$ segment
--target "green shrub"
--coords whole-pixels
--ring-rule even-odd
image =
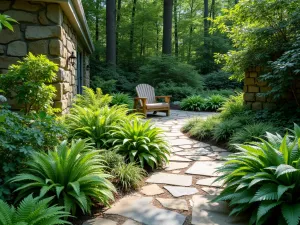
[[[182,131],[185,133],[189,132],[194,126],[197,126],[195,125],[199,122],[201,123],[203,120],[203,118],[199,117],[194,117],[190,119],[184,124],[183,128],[182,126]]]
[[[107,141],[110,137],[109,131],[112,130],[112,126],[120,124],[130,116],[127,116],[128,109],[125,105],[119,106],[116,105],[111,107],[106,106],[97,109],[91,108],[82,107],[74,105],[70,112],[70,114],[66,116],[65,121],[67,127],[69,131],[70,138],[81,138],[83,139],[88,138],[94,143],[97,148],[104,148],[108,146]],[[135,117],[135,114],[131,115]]]
[[[219,110],[221,111],[221,116],[224,118],[230,118],[236,115],[244,114],[242,113],[246,110],[245,109],[243,97],[243,93],[240,93],[240,94],[229,97],[228,99]]]
[[[239,82],[235,80],[229,79],[231,75],[232,74],[222,71],[217,71],[205,75],[203,77],[205,88],[211,90],[221,90],[225,88],[230,89],[242,88],[242,82]]]
[[[162,136],[163,132],[161,129],[157,128],[150,124],[150,121],[144,122],[140,120],[135,118],[135,119],[126,121],[120,126],[116,126],[114,130],[112,130],[111,135],[110,143],[114,144],[112,148],[125,157],[128,161],[140,164],[142,168],[149,166],[154,169],[166,162],[168,162],[169,148],[167,143]]]
[[[43,55],[35,56],[30,53],[22,61],[18,61],[18,64],[12,65],[9,68],[8,73],[0,75],[0,89],[3,89],[9,97],[15,98],[19,105],[23,109],[26,115],[33,110],[37,112],[42,111],[46,111],[49,113],[58,112],[51,107],[56,90],[54,86],[49,84],[53,82],[57,75],[56,74],[58,70],[58,66]]]
[[[99,151],[93,149],[91,145],[82,140],[72,141],[70,148],[65,140],[53,151],[49,151],[48,154],[35,152],[31,155],[31,160],[27,162],[28,168],[22,173],[11,179],[11,182],[17,182],[23,185],[15,191],[19,191],[18,200],[30,193],[42,196],[55,196],[52,202],[56,203],[63,206],[66,212],[71,212],[74,216],[79,207],[84,214],[91,212],[92,199],[105,205],[109,205],[109,202],[114,199],[113,194],[115,190],[114,186],[106,179],[111,177],[103,172],[103,166]]]
[[[205,107],[205,99],[203,97],[196,95],[194,95],[182,100],[180,106],[182,110],[191,111],[200,111],[204,109]]]
[[[213,116],[211,117],[210,117],[205,120],[204,119],[200,120],[193,126],[189,132],[190,135],[195,138],[199,140],[205,139],[213,137],[213,131],[216,125],[220,123],[220,118],[217,116]]]
[[[225,188],[221,193],[214,201],[228,201],[231,209],[231,215],[238,215],[244,212],[253,214],[248,224],[281,224],[298,225],[300,216],[299,190],[300,186],[300,182],[299,178],[300,174],[299,164],[300,160],[300,150],[299,146],[300,134],[300,127],[295,124],[294,135],[287,134],[283,137],[277,134],[267,133],[267,141],[261,140],[262,141],[244,145],[238,145],[237,147],[240,152],[230,155],[227,160],[224,166],[217,170],[222,174],[218,180],[223,180]]]
[[[111,172],[112,176],[114,177],[113,182],[113,183],[123,191],[127,192],[130,191],[135,190],[140,187],[143,181],[143,180],[147,174],[145,170],[138,166],[134,163],[129,163],[127,164],[123,162],[116,165],[114,167]]]
[[[226,98],[221,95],[211,95],[211,96],[206,99],[205,98],[204,109],[210,111],[215,111],[219,109],[223,105],[226,100]]]
[[[255,141],[257,136],[258,137],[263,138],[266,132],[276,132],[277,129],[270,123],[266,123],[260,122],[258,123],[250,124],[243,127],[243,128],[238,130],[231,136],[229,142],[231,151],[232,150],[234,150],[234,145],[232,144],[241,144],[253,141]]]
[[[112,100],[111,105],[127,105],[128,108],[131,109],[133,108],[133,100],[128,94],[122,93],[116,93],[112,95],[114,96],[113,97]]]
[[[98,87],[99,88],[104,91],[103,92],[107,94],[111,94],[117,90],[116,87],[117,80],[112,79],[110,80],[105,80],[97,76],[98,77],[94,77],[91,81],[91,86],[95,91]]]
[[[197,90],[194,89],[187,85],[181,84],[176,84],[172,82],[168,82],[167,84],[166,82],[158,85],[159,86],[155,89],[156,95],[161,96],[169,95],[172,96],[171,100],[172,102],[176,101],[180,101],[183,99],[196,94]]]
[[[205,90],[198,95],[202,95],[201,96],[206,98],[211,96],[212,95],[220,95],[226,98],[227,98],[233,95],[236,95],[237,91],[236,91],[232,89],[224,89],[220,90]],[[237,90],[239,90],[238,88]]]
[[[188,64],[182,63],[178,61],[175,57],[167,56],[162,56],[164,57],[158,56],[160,57],[154,57],[150,58],[148,64],[144,65],[139,69],[140,77],[139,83],[147,83],[156,88],[159,84],[168,82],[171,80],[174,84],[179,85],[187,85],[191,87],[191,88],[195,88],[199,91],[203,89],[203,82],[201,77],[194,68],[194,67]]]
[[[216,125],[213,130],[213,138],[217,141],[227,141],[236,130],[242,127],[242,124],[240,123],[236,120],[225,120]]]
[[[42,112],[28,116],[22,116],[11,111],[2,109],[0,112],[0,153],[1,157],[0,164],[0,198],[6,200],[11,200],[12,196],[12,191],[17,187],[16,184],[10,184],[5,182],[21,171],[24,167],[24,163],[28,159],[29,155],[36,151],[40,151],[53,150],[56,145],[66,136],[66,129],[52,117]]]
[[[124,158],[123,156],[119,154],[114,151],[110,151],[106,150],[102,152],[101,153],[101,157],[103,161],[103,165],[106,166],[102,169],[106,170],[104,171],[110,174],[113,169],[120,164],[124,163]]]
[[[83,93],[82,95],[78,94],[76,96],[73,104],[81,107],[85,107],[92,108],[96,110],[102,107],[106,106],[110,104],[112,100],[112,97],[107,94],[105,95],[103,95],[102,90],[99,88],[97,88],[95,92],[90,88],[83,86]]]
[[[16,207],[10,206],[6,203],[0,199],[0,225],[49,225],[68,224],[72,224],[64,219],[70,215],[64,211],[63,212],[63,207],[58,206],[50,204],[53,198],[54,197],[46,198],[47,199],[33,198],[31,195],[22,200],[17,209]]]

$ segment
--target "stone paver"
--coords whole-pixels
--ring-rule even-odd
[[[149,185],[142,187],[140,192],[148,196],[158,195],[164,193],[164,190],[161,188],[156,184],[153,184]]]
[[[199,185],[207,186],[212,187],[222,187],[223,183],[219,181],[215,182],[216,177],[215,179],[215,177],[211,178],[207,178],[198,180],[196,184]]]
[[[174,155],[172,156],[170,156],[169,160],[172,161],[187,162],[192,162],[192,160],[182,157]]]
[[[165,208],[179,210],[184,210],[188,211],[188,205],[185,199],[172,199],[160,198],[156,198],[156,200],[158,200]]]
[[[182,225],[186,218],[184,215],[168,210],[155,207],[151,204],[153,197],[144,197],[140,198],[136,197],[125,197],[113,205],[110,209],[105,212],[105,214],[114,214],[126,217],[142,223],[148,225]]]
[[[189,163],[181,162],[170,162],[167,166],[165,170],[168,171],[181,169],[186,168],[189,166]]]
[[[142,224],[135,221],[129,219],[125,221],[122,225],[139,225]]]
[[[192,195],[198,193],[198,190],[196,188],[192,187],[184,187],[168,186],[164,186],[164,188],[168,190],[174,197],[179,197],[188,195]]]
[[[196,161],[211,161],[215,159],[210,157],[204,156],[185,156],[186,158]]]
[[[166,184],[182,186],[191,186],[192,182],[192,176],[184,175],[173,174],[165,173],[159,172],[161,173],[154,174],[149,178],[145,181],[148,183],[165,184]]]
[[[207,149],[203,148],[200,148],[198,149],[185,150],[183,151],[178,152],[174,153],[177,155],[184,156],[205,156],[213,153]]]
[[[222,148],[216,147],[218,146],[211,146],[212,150],[215,152],[227,152],[227,150]]]
[[[190,145],[194,144],[194,141],[193,141],[189,139],[177,139],[169,141],[171,145],[175,146],[186,145]]]
[[[202,187],[201,189],[207,193],[211,195],[219,195],[223,189],[210,187]]]
[[[93,219],[92,219],[84,222],[82,225],[117,225],[117,222],[111,220],[105,219],[98,217]]]
[[[210,176],[218,176],[217,172],[216,174],[216,169],[221,166],[223,165],[223,163],[214,161],[206,161],[202,162],[196,162],[184,173],[191,174],[199,175]]]

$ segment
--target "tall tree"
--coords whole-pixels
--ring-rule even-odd
[[[131,15],[131,19],[130,34],[130,38],[129,42],[130,40],[129,51],[129,60],[132,60],[133,56],[133,52],[134,38],[135,20],[135,14],[136,10],[137,0],[133,0]]]
[[[117,23],[116,27],[117,25],[116,30],[116,49],[117,61],[118,59],[119,43],[119,36],[120,30],[121,14],[121,10],[122,0],[118,0],[117,3]]]
[[[112,66],[116,66],[116,4],[115,0],[106,0],[106,61],[108,65]]]
[[[172,14],[173,4],[173,0],[164,0],[164,4],[163,23],[163,44],[162,53],[164,54],[171,55],[172,51]]]
[[[174,33],[175,49],[175,56],[178,57],[179,50],[178,35],[178,21],[177,6],[178,8],[177,4],[177,0],[174,0]]]

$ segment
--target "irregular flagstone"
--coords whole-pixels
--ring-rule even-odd
[[[182,175],[166,173],[161,172],[159,173],[153,174],[153,175],[145,181],[148,183],[167,184],[181,186],[191,186],[192,184],[192,176]]]
[[[191,149],[192,147],[192,145],[180,145],[179,147],[183,149]]]
[[[184,150],[178,147],[174,147],[174,145],[171,149],[171,152],[176,153],[174,152],[182,151]]]
[[[153,198],[151,197],[144,197],[140,198],[132,197],[125,197],[118,202],[112,205],[112,208],[106,211],[105,214],[114,214],[126,217],[142,223],[148,225],[183,225],[184,221],[185,221],[186,217],[181,214],[171,211],[165,209],[161,209],[151,205]]]
[[[185,145],[191,145],[195,143],[191,140],[187,139],[177,139],[175,140],[170,140],[170,144],[174,146]]]
[[[156,184],[150,184],[152,185],[148,185],[143,187],[142,188],[140,192],[148,196],[157,195],[164,193],[164,190],[161,188]]]
[[[192,160],[182,157],[174,155],[175,156],[171,156],[169,159],[169,161],[173,161],[186,162],[192,162]]]
[[[196,188],[192,187],[184,187],[168,186],[164,186],[164,188],[168,190],[174,197],[179,197],[188,195],[192,195],[198,193],[198,190]]]
[[[204,156],[185,156],[186,158],[196,161],[211,161],[215,159],[210,157]]]
[[[225,152],[228,150],[215,146],[211,146],[212,150],[215,152]]]
[[[139,225],[142,223],[139,223],[130,219],[126,220],[122,225]]]
[[[173,132],[165,133],[164,135],[167,137],[178,137],[184,135],[182,133],[177,131],[178,132]]]
[[[168,171],[181,169],[186,168],[189,166],[189,163],[179,162],[170,162],[166,168],[165,170]]]
[[[221,187],[223,186],[223,182],[221,181],[216,181],[215,183],[216,177],[211,177],[213,178],[207,178],[198,180],[196,184],[199,185],[205,186],[216,187]]]
[[[198,148],[200,149],[195,149],[187,150],[179,152],[176,152],[177,155],[184,156],[207,156],[211,154],[211,151],[208,150],[204,148]]]
[[[204,148],[210,146],[209,144],[203,142],[199,142],[195,144],[194,143],[193,148]]]
[[[218,176],[218,174],[216,172],[217,168],[223,165],[223,163],[222,162],[210,161],[204,161],[202,162],[197,162],[192,165],[185,173],[190,174],[202,175],[207,176]]]
[[[182,171],[178,170],[173,170],[172,173],[177,174],[178,174]]]
[[[84,222],[82,225],[117,225],[117,222],[111,220],[105,219],[98,217],[93,219],[92,219]]]
[[[184,210],[188,211],[188,205],[185,199],[172,199],[160,198],[156,198],[156,200],[158,200],[165,208],[179,210]]]
[[[247,222],[242,220],[242,218],[234,218],[234,220],[228,216],[229,212],[229,208],[226,202],[214,203],[209,202],[216,196],[206,196],[196,195],[192,197],[193,204],[192,215],[192,219],[191,223],[194,225],[244,225],[248,224]]]
[[[220,193],[221,193],[223,189],[210,187],[202,187],[201,189],[205,192],[211,195],[220,195]]]

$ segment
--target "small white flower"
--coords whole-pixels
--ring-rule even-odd
[[[1,95],[0,96],[0,102],[6,102],[7,100],[7,98],[5,96]]]

